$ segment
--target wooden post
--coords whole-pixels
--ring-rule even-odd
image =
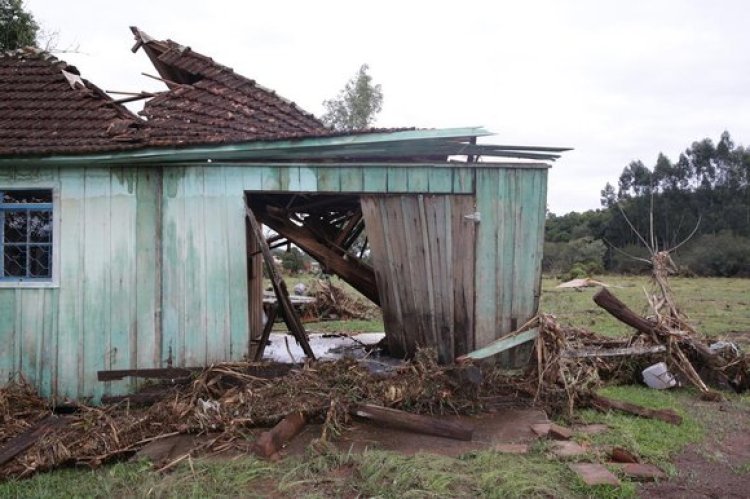
[[[246,209],[246,215],[253,233],[261,248],[271,280],[273,288],[282,311],[283,317],[290,331],[301,346],[306,356],[311,359],[315,359],[314,353],[309,345],[306,332],[290,301],[286,285],[274,265],[273,258],[267,243],[263,237],[261,228],[253,213],[248,206]]]

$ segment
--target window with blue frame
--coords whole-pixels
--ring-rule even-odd
[[[0,281],[48,281],[52,279],[53,206],[51,189],[18,190],[0,189],[0,249],[3,257],[0,263]]]

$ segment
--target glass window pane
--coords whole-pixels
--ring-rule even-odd
[[[30,242],[51,242],[52,230],[52,216],[51,212],[45,211],[30,211],[28,220],[30,235]]]
[[[4,191],[2,201],[4,203],[52,203],[52,194],[51,190],[47,189],[45,190],[18,190]]]
[[[20,242],[24,243],[27,241],[28,213],[25,211],[6,211],[4,214],[4,242],[9,243],[16,243]]]
[[[27,248],[24,246],[4,246],[4,277],[26,277],[26,260]]]
[[[31,245],[29,248],[29,268],[28,277],[40,278],[51,277],[51,268],[50,264],[51,248],[50,246],[35,246]]]

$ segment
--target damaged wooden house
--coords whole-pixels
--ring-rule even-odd
[[[154,40],[134,27],[135,51],[145,51],[167,88],[162,92],[116,100],[85,79],[75,67],[33,48],[2,54],[0,62],[0,384],[20,374],[54,401],[126,393],[134,386],[130,380],[99,382],[98,371],[196,366],[254,358],[262,342],[263,254],[268,245],[258,228],[261,223],[276,232],[271,243],[288,242],[299,247],[382,308],[387,342],[393,356],[410,356],[418,346],[433,346],[444,363],[487,345],[521,325],[536,313],[539,296],[548,163],[566,149],[479,144],[476,139],[490,134],[482,128],[428,129],[375,129],[344,133],[333,131],[289,100],[203,55],[174,42]],[[373,263],[368,266],[351,245],[364,232]],[[138,116],[122,104],[137,97],[146,99]],[[514,339],[511,346],[531,339],[529,334]]]

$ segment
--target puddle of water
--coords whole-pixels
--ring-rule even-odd
[[[375,351],[367,352],[366,347],[375,345],[385,337],[385,333],[362,333],[355,335],[347,336],[319,333],[309,333],[309,345],[318,360],[327,361],[332,361],[344,358],[361,359],[361,363],[365,366],[374,374],[382,374],[387,376],[388,372],[403,364],[403,360],[381,355]],[[270,336],[270,343],[266,347],[264,353],[264,360],[282,363],[301,363],[305,358],[304,352],[291,335],[280,333],[275,333]]]

